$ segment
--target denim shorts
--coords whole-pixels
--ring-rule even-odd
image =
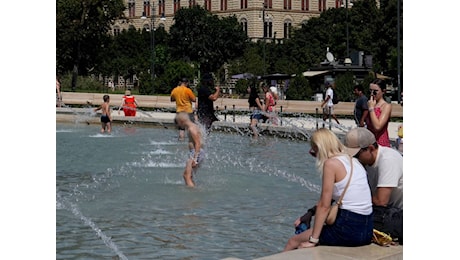
[[[325,225],[322,230],[319,243],[320,245],[339,246],[351,246],[349,247],[367,245],[371,243],[373,232],[373,213],[369,215],[362,215],[343,209],[339,209],[335,223],[332,225]]]
[[[255,109],[252,113],[250,117],[251,121],[253,119],[260,120],[264,118],[264,117],[263,113],[259,110]]]

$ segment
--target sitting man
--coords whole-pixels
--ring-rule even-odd
[[[352,129],[346,134],[344,142],[348,153],[358,159],[365,167],[368,175],[368,181],[371,189],[374,214],[374,228],[390,235],[394,241],[398,241],[402,246],[403,242],[403,232],[402,228],[403,216],[403,158],[399,152],[395,149],[378,145],[375,138],[374,134],[365,128],[361,127]]]

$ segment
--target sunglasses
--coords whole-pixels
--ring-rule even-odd
[[[376,95],[377,95],[378,90],[372,90],[371,88],[370,93],[370,94],[375,96]]]
[[[363,151],[367,150],[367,148],[362,148],[352,157],[359,159],[360,156]]]
[[[313,149],[312,147],[309,152],[310,154],[311,155],[316,158],[317,154]]]

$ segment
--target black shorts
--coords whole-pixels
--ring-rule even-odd
[[[101,122],[104,123],[109,123],[110,122],[110,118],[106,115],[102,115],[101,118]]]

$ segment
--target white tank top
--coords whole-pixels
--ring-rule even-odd
[[[371,194],[367,178],[367,174],[365,169],[357,159],[353,157],[353,173],[351,181],[346,191],[344,198],[343,197],[341,208],[346,209],[355,213],[364,215],[368,215],[372,213],[372,201]],[[346,170],[347,174],[344,179],[334,184],[333,199],[337,201],[340,197],[347,183],[350,176],[350,159],[348,155],[341,155],[334,158],[342,162]]]

